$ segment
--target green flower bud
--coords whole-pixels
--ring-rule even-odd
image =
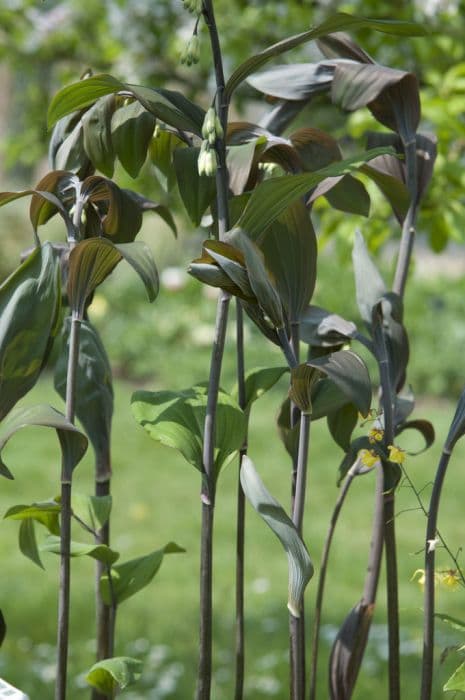
[[[198,62],[200,58],[200,41],[198,35],[194,34],[189,41],[184,51],[181,56],[181,63],[190,66]]]
[[[199,175],[210,176],[214,175],[216,171],[217,167],[217,161],[216,154],[215,150],[210,148],[209,142],[206,139],[202,144],[198,160],[198,169]]]

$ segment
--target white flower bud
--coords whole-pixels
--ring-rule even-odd
[[[200,56],[200,43],[198,35],[194,34],[189,41],[184,50],[182,54],[180,59],[182,64],[189,66],[193,64],[198,63]]]
[[[198,162],[198,171],[200,176],[211,176],[215,174],[217,167],[217,161],[216,154],[215,150],[211,148],[207,140],[204,140],[202,144],[199,155]]]

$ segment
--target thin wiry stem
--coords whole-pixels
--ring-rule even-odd
[[[439,506],[442,488],[451,455],[449,450],[444,449],[437,470],[432,492],[428,517],[426,534],[425,567],[424,612],[424,629],[422,669],[421,700],[431,700],[433,672],[434,650],[434,613],[435,607],[434,584],[435,548],[428,548],[428,540],[432,540],[436,537]]]

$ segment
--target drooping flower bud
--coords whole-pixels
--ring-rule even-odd
[[[194,14],[200,15],[202,13],[203,9],[203,0],[183,0],[183,2],[185,9]]]
[[[209,144],[213,146],[218,138],[222,138],[224,134],[222,126],[214,108],[212,106],[207,110],[202,127],[202,134],[203,138],[209,142]]]
[[[193,34],[191,38],[187,44],[182,54],[180,59],[182,64],[190,66],[199,62],[200,56],[200,42],[199,38],[197,34]]]
[[[216,154],[215,150],[211,148],[209,143],[207,140],[203,140],[198,160],[198,169],[199,175],[210,176],[214,175],[217,169],[217,161]]]

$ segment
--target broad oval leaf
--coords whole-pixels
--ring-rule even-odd
[[[113,114],[111,122],[112,140],[116,155],[126,171],[133,179],[137,177],[146,159],[156,123],[156,118],[138,102],[134,101],[117,109]]]
[[[288,556],[289,578],[289,587],[288,608],[293,617],[300,617],[304,592],[306,587],[314,572],[314,568],[306,547],[298,533],[295,526],[282,507],[266,489],[257,472],[252,461],[245,455],[242,460],[240,477],[243,490],[250,503],[279,539]]]
[[[201,148],[177,148],[173,153],[175,171],[179,190],[183,203],[190,218],[195,226],[199,226],[202,218],[206,210],[215,198],[216,189],[215,178],[203,175],[199,175],[198,168],[198,159]]]
[[[115,563],[119,557],[119,553],[113,550],[105,544],[90,544],[72,541],[70,543],[70,555],[73,559],[75,557],[88,556],[110,566]],[[39,550],[53,553],[59,555],[61,552],[61,540],[59,536],[49,535],[39,549]]]
[[[63,454],[64,472],[69,475],[85,454],[88,444],[87,437],[75,426],[66,419],[64,415],[48,405],[38,405],[28,408],[16,409],[1,426],[0,435],[0,454],[7,442],[18,430],[31,426],[41,426],[54,428],[57,432]],[[0,457],[0,474],[12,480],[13,476]]]
[[[363,416],[367,416],[371,405],[372,393],[370,377],[366,366],[362,359],[354,352],[347,350],[342,350],[307,361],[307,364],[323,372],[344,394],[351,403],[355,406]]]
[[[302,413],[312,414],[312,396],[315,384],[320,381],[324,373],[307,364],[302,364],[291,369],[291,377],[289,393],[289,398],[299,408]]]
[[[119,689],[123,690],[130,685],[134,683],[140,678],[142,670],[142,662],[137,659],[129,657],[113,657],[111,658],[102,660],[94,664],[86,676],[86,681],[93,687],[105,695],[110,697],[114,696],[115,691]]]
[[[0,287],[0,420],[2,420],[17,402],[22,397],[35,385],[43,366],[55,334],[60,305],[61,280],[58,261],[51,244],[46,244],[42,247],[36,249]]]
[[[353,253],[352,255],[353,261],[355,279],[357,304],[362,318],[369,326],[372,322],[372,311],[377,302],[383,297],[387,290],[386,286],[377,268],[368,252],[364,239],[360,231],[357,230],[355,234]]]
[[[111,425],[113,410],[113,393],[111,369],[107,354],[96,329],[87,321],[82,321],[79,336],[79,352],[76,373],[76,381],[78,388],[76,395],[75,406],[76,415],[82,424],[93,446],[100,476],[111,474],[110,457],[110,443]],[[69,342],[71,323],[71,319],[66,318],[63,326],[61,351],[55,366],[54,383],[55,388],[64,401],[66,398],[67,377],[69,354]]]
[[[100,583],[100,589],[103,601],[108,605],[119,604],[135,594],[150,583],[158,571],[161,565],[165,554],[176,553],[181,553],[185,551],[182,547],[178,546],[176,543],[170,542],[162,548],[144,556],[111,567],[111,587],[108,575],[102,576]]]
[[[52,100],[49,107],[47,118],[49,129],[61,118],[71,113],[88,106],[101,97],[123,90],[126,85],[108,74],[98,74],[90,77],[65,87],[56,94]]]
[[[314,190],[308,200],[307,204],[312,204],[319,196],[324,196],[333,208],[344,212],[367,217],[370,212],[370,207],[371,201],[365,186],[355,178],[350,175],[344,175],[323,180]]]
[[[333,438],[338,445],[346,452],[350,449],[350,445],[352,434],[358,422],[358,412],[354,404],[348,403],[333,412],[329,413],[327,417],[328,427]]]
[[[409,36],[421,36],[426,33],[424,27],[415,23],[390,20],[378,20],[354,16],[344,13],[335,13],[329,17],[320,25],[300,34],[285,39],[271,46],[248,59],[235,70],[227,82],[226,87],[226,97],[228,101],[234,91],[248,76],[256,71],[272,58],[281,55],[291,49],[328,34],[345,30],[352,30],[360,28],[372,29],[389,34]]]
[[[94,175],[89,177],[82,183],[81,194],[82,198],[98,207],[99,212],[97,217],[101,222],[95,234],[93,231],[87,232],[87,236],[100,235],[101,231],[115,243],[124,243],[133,241],[142,226],[143,216],[143,205],[144,200],[130,190],[121,189],[113,181],[103,177]],[[88,227],[91,215],[96,216],[95,208],[86,207]]]
[[[177,448],[188,462],[203,473],[203,434],[207,402],[207,391],[205,386],[196,386],[181,392],[166,391],[156,392],[139,391],[134,394],[131,402],[133,414],[136,420],[149,434],[152,438],[167,446]],[[222,466],[242,447],[246,433],[246,417],[234,399],[224,392],[220,391],[218,397],[216,421],[215,452],[215,476],[217,476]]]

